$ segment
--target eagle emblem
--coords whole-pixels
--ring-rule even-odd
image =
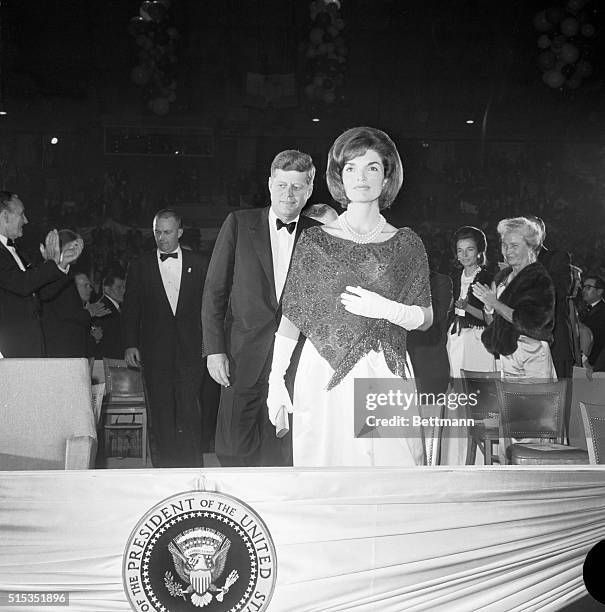
[[[229,574],[222,587],[218,587],[217,583],[224,571],[231,542],[225,535],[214,529],[199,527],[184,531],[172,539],[168,546],[168,550],[171,554],[176,572],[182,581],[189,585],[185,588],[175,580],[171,572],[167,571],[164,576],[164,582],[171,596],[186,599],[186,595],[191,594],[191,602],[198,607],[203,607],[209,604],[215,596],[218,602],[222,602],[225,595],[231,587],[239,578],[238,572],[234,570]]]

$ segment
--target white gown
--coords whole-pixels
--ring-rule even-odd
[[[354,431],[354,378],[388,378],[397,379],[400,385],[402,379],[391,372],[387,366],[382,352],[371,351],[360,360],[338,385],[327,392],[326,387],[334,371],[327,361],[319,354],[311,342],[307,340],[302,351],[296,375],[294,390],[293,437],[293,451],[294,465],[298,467],[314,466],[414,466],[424,464],[424,445],[418,434],[408,438],[356,438]],[[411,394],[416,390],[411,375],[409,380],[404,383]],[[409,408],[404,415],[411,417],[417,409]]]

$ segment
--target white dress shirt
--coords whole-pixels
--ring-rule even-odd
[[[168,258],[162,262],[160,258],[160,250],[157,251],[157,259],[164,288],[172,310],[173,314],[176,314],[181,281],[182,267],[182,252],[180,246],[173,252],[178,254],[178,258]]]
[[[26,268],[22,261],[18,255],[14,246],[7,246],[7,237],[1,234],[0,235],[0,240],[2,243],[9,251],[21,270],[25,272]]]
[[[290,234],[285,227],[279,230],[276,228],[277,217],[271,208],[268,217],[271,245],[275,287],[277,300],[279,301],[284,287],[294,246],[296,230]],[[294,221],[299,222],[299,216]]]

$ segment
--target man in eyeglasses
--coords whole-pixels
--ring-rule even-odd
[[[584,366],[588,369],[594,369],[595,363],[605,346],[605,301],[602,299],[605,291],[605,280],[599,275],[587,275],[584,280],[582,287],[582,297],[586,307],[580,317],[580,321],[589,327],[593,335],[593,344],[589,355],[584,358]]]
[[[317,225],[315,221],[299,214],[312,193],[315,168],[310,155],[294,150],[287,150],[279,153],[273,160],[268,181],[271,206],[261,209],[240,210],[229,214],[222,226],[214,248],[205,284],[202,308],[203,341],[208,370],[213,379],[222,386],[214,450],[222,466],[287,465],[290,453],[288,437],[278,440],[267,415],[266,400],[274,339],[281,317],[281,297],[295,243],[303,229]]]

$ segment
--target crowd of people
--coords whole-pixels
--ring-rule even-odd
[[[305,466],[419,465],[425,461],[421,437],[353,436],[355,379],[391,379],[407,391],[443,393],[460,377],[460,370],[501,371],[504,377],[525,380],[570,378],[574,365],[585,365],[588,376],[605,369],[605,282],[601,274],[573,266],[568,252],[545,246],[546,228],[541,218],[531,215],[500,218],[495,227],[461,226],[448,242],[425,226],[419,232],[391,225],[383,214],[395,201],[403,181],[403,167],[397,148],[388,135],[371,127],[350,128],[336,139],[329,152],[325,178],[332,198],[345,212],[324,204],[309,204],[317,173],[311,156],[296,150],[281,151],[273,160],[268,177],[269,207],[236,209],[224,220],[210,259],[185,243],[181,216],[169,207],[155,213],[152,230],[156,248],[143,250],[143,239],[138,239],[139,256],[108,264],[96,297],[89,277],[77,266],[85,247],[82,237],[70,229],[50,230],[40,248],[40,263],[30,263],[17,244],[28,221],[23,203],[15,193],[0,191],[0,351],[4,357],[122,357],[131,368],[142,368],[147,390],[153,464],[157,467],[201,466],[204,448],[202,424],[209,413],[216,414],[214,449],[222,466],[290,465]],[[210,384],[220,386],[220,403],[203,390]]]

